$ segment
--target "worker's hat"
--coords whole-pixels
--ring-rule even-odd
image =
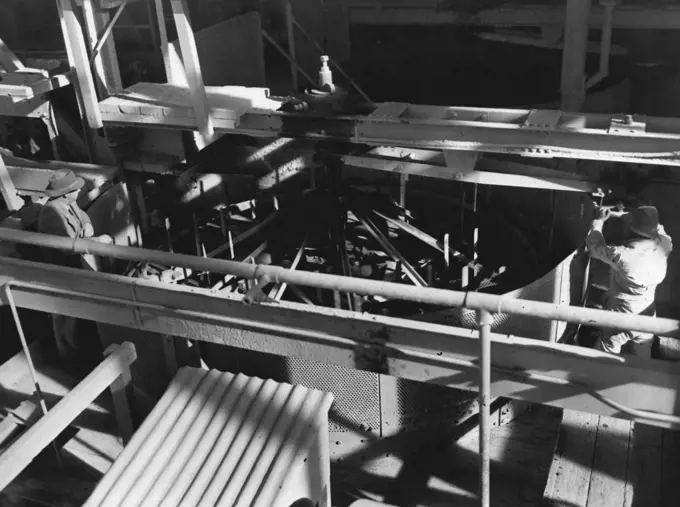
[[[60,197],[83,187],[85,181],[81,178],[76,176],[72,170],[66,169],[59,170],[50,176],[47,187],[45,191],[49,197]]]
[[[651,238],[657,236],[659,227],[659,218],[657,208],[653,206],[641,206],[622,216],[623,223],[634,232],[644,237]]]

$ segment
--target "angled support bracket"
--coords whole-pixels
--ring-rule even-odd
[[[562,114],[561,110],[541,110],[535,109],[530,111],[530,112],[522,127],[527,129],[542,130],[554,130],[557,126]]]
[[[646,123],[642,121],[636,121],[633,115],[622,115],[624,116],[612,117],[609,128],[607,132],[608,134],[621,135],[638,135],[646,133]]]

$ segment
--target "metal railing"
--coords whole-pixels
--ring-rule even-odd
[[[153,262],[195,270],[227,274],[258,281],[262,284],[270,282],[305,286],[426,303],[443,306],[468,308],[478,310],[479,334],[479,363],[471,362],[468,366],[480,369],[479,384],[480,431],[479,443],[480,461],[480,491],[481,505],[489,507],[490,475],[490,458],[489,454],[491,378],[492,371],[509,376],[525,376],[534,379],[540,376],[534,373],[499,369],[491,366],[491,313],[507,313],[536,318],[559,320],[572,323],[668,335],[679,335],[680,320],[619,314],[606,311],[509,298],[495,295],[410,286],[394,283],[291,270],[273,266],[257,265],[218,259],[205,258],[125,246],[103,244],[93,240],[65,238],[18,230],[0,228],[0,241],[12,242],[69,251],[75,254],[93,254],[140,262]],[[607,398],[588,386],[581,386],[601,401],[632,417],[663,422],[670,425],[680,425],[680,417],[633,409]],[[39,287],[39,284],[10,281],[13,286]],[[143,303],[111,298],[120,303],[147,306]],[[4,289],[10,305],[14,308],[7,284]],[[550,383],[561,382],[554,378],[546,377],[540,379]]]

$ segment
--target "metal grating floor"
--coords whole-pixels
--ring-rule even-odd
[[[168,389],[84,505],[88,507],[163,507],[248,506],[271,507],[294,470],[305,465],[309,451],[319,432],[314,429],[324,423],[333,400],[332,394],[268,380],[211,370],[182,368],[170,384]]]

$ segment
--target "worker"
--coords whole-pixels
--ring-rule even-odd
[[[38,232],[58,236],[73,238],[90,238],[106,243],[111,243],[112,239],[109,235],[94,236],[94,230],[90,218],[78,205],[76,200],[85,181],[70,170],[59,170],[51,175],[46,192],[49,198],[40,213],[38,223]],[[73,359],[78,352],[77,333],[77,318],[54,314],[52,318],[57,350],[61,357]],[[96,266],[91,255],[80,255],[73,252],[48,248],[44,252],[44,258],[46,262],[66,267],[96,270]]]
[[[604,223],[613,215],[608,207],[596,207],[594,220],[586,240],[587,249],[591,257],[610,265],[610,277],[609,286],[605,296],[604,308],[611,311],[648,316],[656,316],[655,299],[656,288],[666,276],[668,257],[672,250],[672,240],[660,223],[657,209],[652,206],[642,206],[620,215],[623,227],[623,240],[620,245],[607,245],[602,232]],[[604,328],[595,346],[599,350],[617,354],[621,353],[622,347],[628,343],[632,354],[650,357],[653,334],[634,331],[618,331]]]

